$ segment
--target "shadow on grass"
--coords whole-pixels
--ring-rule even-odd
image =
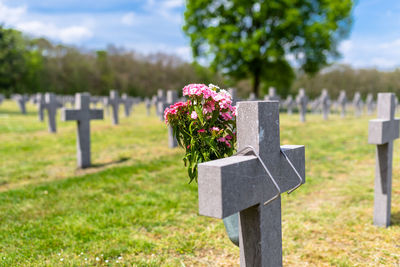
[[[122,163],[127,161],[130,159],[127,157],[121,157],[120,159],[105,163],[98,163],[93,164],[88,168],[100,168],[111,165]]]
[[[400,224],[400,211],[398,211],[391,214],[391,225],[394,226],[399,226]]]

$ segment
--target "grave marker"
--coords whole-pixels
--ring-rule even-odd
[[[161,121],[164,121],[164,110],[171,105],[177,102],[178,100],[178,98],[177,91],[173,90],[168,90],[167,92],[166,101],[167,102],[163,103],[162,111]],[[168,126],[168,140],[169,148],[174,148],[178,146],[177,140],[176,139],[173,133],[173,130],[171,126]],[[158,103],[161,104],[161,102]]]
[[[368,93],[366,100],[367,109],[367,113],[368,115],[372,115],[374,111],[375,107],[375,105],[374,98],[372,93]]]
[[[358,117],[362,115],[362,111],[363,103],[361,98],[361,94],[358,92],[356,92],[353,99],[354,113],[356,117]]]
[[[134,102],[133,98],[129,96],[125,93],[123,93],[121,102],[123,103],[124,107],[124,111],[125,117],[129,117],[131,113]]]
[[[252,147],[259,157],[247,154],[240,156],[234,156],[204,163],[198,165],[199,214],[217,218],[225,218],[239,212],[239,237],[241,266],[282,266],[281,200],[278,190],[272,181],[272,176],[280,189],[280,193],[296,188],[305,181],[305,151],[304,146],[280,146],[279,121],[279,104],[276,100],[272,102],[260,101],[248,101],[238,103],[237,127],[238,151]],[[269,169],[268,173],[264,168],[264,164]],[[298,175],[302,179],[300,183]],[[265,201],[270,203],[264,205]]]
[[[118,91],[115,90],[111,90],[110,92],[110,96],[107,101],[109,106],[111,106],[112,110],[112,124],[114,125],[118,125],[119,123],[119,106],[121,102],[120,98],[119,97]]]
[[[26,102],[30,101],[29,100],[29,97],[27,95],[23,94],[23,95],[18,94],[14,96],[14,98],[18,105],[22,114],[26,114]]]
[[[289,95],[286,100],[285,99],[284,106],[285,106],[287,110],[287,114],[291,115],[293,111],[293,109],[295,105],[295,101],[293,99],[292,95]]]
[[[280,101],[280,97],[281,96],[277,95],[276,90],[274,87],[269,87],[269,89],[268,96],[267,94],[264,98],[264,100],[275,101]]]
[[[322,108],[323,118],[324,120],[328,120],[328,118],[330,111],[330,104],[331,106],[329,95],[327,89],[323,89],[319,101],[320,99],[321,110]]]
[[[347,99],[346,92],[343,90],[341,90],[337,101],[338,101],[338,103],[341,108],[341,117],[345,117],[346,115],[346,111]]]
[[[45,102],[45,98],[44,94],[40,93],[37,93],[36,96],[35,100],[38,110],[38,118],[40,122],[44,121],[44,116]]]
[[[58,102],[54,93],[46,93],[45,96],[45,100],[43,106],[43,108],[47,110],[48,120],[48,128],[49,132],[54,133],[56,133],[56,117],[57,109],[61,107],[62,105]]]
[[[306,114],[307,110],[308,98],[306,94],[304,89],[300,88],[299,93],[296,98],[296,101],[299,108],[300,117],[300,121],[303,122],[307,121],[306,120]]]
[[[90,131],[90,120],[99,119],[103,119],[103,109],[90,109],[90,94],[86,93],[77,93],[75,102],[76,104],[76,109],[62,109],[62,120],[67,121],[73,120],[77,121],[77,163],[80,168],[85,168],[91,166]]]
[[[377,119],[370,120],[369,125],[369,136],[368,143],[376,145],[376,165],[375,178],[374,213],[373,221],[376,226],[386,227],[390,225],[391,209],[392,174],[392,165],[393,143],[399,136],[399,119],[394,118],[395,112],[395,95],[392,93],[378,93],[378,110]]]

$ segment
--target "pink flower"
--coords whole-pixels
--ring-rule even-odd
[[[197,113],[195,112],[197,111],[193,111],[191,114],[191,118],[193,119],[197,119],[198,117]]]
[[[188,145],[187,148],[188,150],[190,147],[190,145]]]
[[[228,135],[225,137],[227,140],[231,140],[232,138],[232,136],[230,135]]]
[[[214,127],[211,128],[211,131],[220,131],[220,129],[219,128],[214,126]]]
[[[221,137],[216,140],[219,142],[226,142],[226,139],[223,137]]]
[[[222,118],[226,121],[233,119],[232,118],[231,114],[227,113],[221,113]]]
[[[203,129],[201,129],[196,132],[200,133],[204,133],[206,131]]]
[[[225,143],[230,149],[231,145],[228,141],[225,141]]]

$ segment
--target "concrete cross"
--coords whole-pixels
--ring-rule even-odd
[[[91,166],[90,124],[90,120],[103,119],[103,109],[90,109],[90,94],[86,93],[77,93],[75,102],[76,104],[76,109],[62,109],[62,120],[67,121],[73,120],[77,121],[77,163],[80,168],[85,168]]]
[[[161,118],[163,115],[164,110],[163,108],[166,101],[166,95],[164,90],[162,89],[158,89],[157,91],[156,108],[156,115]]]
[[[395,112],[395,95],[392,93],[378,93],[378,119],[369,120],[369,136],[368,143],[377,145],[376,152],[375,192],[374,201],[374,216],[373,220],[375,225],[386,227],[390,225],[391,203],[392,179],[392,165],[393,141],[399,137],[399,119],[394,118]]]
[[[353,99],[354,113],[356,117],[360,117],[358,116],[362,115],[362,110],[363,104],[361,96],[362,95],[358,92],[356,92]]]
[[[295,101],[293,99],[292,95],[289,95],[285,101],[284,102],[284,106],[285,106],[287,110],[287,114],[291,115],[292,114],[295,103]]]
[[[164,110],[171,105],[177,102],[178,100],[178,96],[177,91],[173,90],[169,90],[167,91],[166,102],[162,103],[163,102],[159,102],[159,106],[160,105],[162,104],[163,106],[159,108],[162,110],[161,122],[162,121],[164,121]],[[168,126],[168,143],[170,148],[174,148],[178,146],[177,140],[173,134],[173,130],[171,126]]]
[[[374,111],[375,106],[373,94],[372,93],[368,93],[366,100],[367,110],[367,114],[371,116]]]
[[[249,99],[249,101],[253,101],[257,100],[256,94],[253,92],[252,91],[249,95],[248,101]]]
[[[125,117],[129,117],[132,110],[132,109],[134,102],[133,98],[129,96],[125,93],[122,94],[122,99],[121,101],[124,106],[124,111]]]
[[[4,95],[2,94],[0,94],[0,105],[2,103],[4,99]]]
[[[217,218],[224,218],[239,212],[239,238],[241,266],[282,266],[281,200],[280,195],[267,205],[263,204],[277,194],[277,190],[257,157],[253,155],[245,155],[243,156],[234,156],[204,163],[198,165],[199,214]],[[279,101],[247,101],[238,103],[237,120],[237,142],[239,151],[249,146],[253,147],[269,170],[279,187],[281,192],[285,192],[299,185],[299,179],[295,172],[281,150],[285,153],[301,176],[304,184],[305,178],[305,146],[280,146],[279,119]]]
[[[151,110],[151,101],[147,96],[144,101],[145,103],[146,108],[147,116],[150,116]]]
[[[327,120],[330,112],[330,107],[331,103],[327,89],[323,89],[319,101],[320,99],[319,105],[320,103],[323,115],[323,119],[326,120]]]
[[[276,90],[274,87],[269,87],[269,91],[267,96],[264,97],[264,100],[275,101],[280,101],[280,97],[281,96],[277,95]]]
[[[110,92],[110,96],[108,99],[108,106],[109,104],[112,108],[112,124],[114,125],[118,125],[119,123],[119,106],[122,101],[121,100],[119,96],[118,91],[115,90],[111,90]]]
[[[26,114],[26,102],[30,101],[29,100],[29,97],[27,95],[23,94],[21,95],[19,94],[15,96],[15,99],[19,107],[22,114]]]
[[[35,97],[34,101],[37,106],[38,110],[38,117],[39,121],[44,121],[45,98],[44,94],[40,93],[37,93]]]
[[[232,105],[235,106],[238,101],[237,93],[237,89],[235,88],[231,88],[229,89],[228,90],[228,91],[231,96],[232,101]]]
[[[347,98],[346,93],[344,90],[341,90],[337,101],[341,108],[341,117],[345,117],[346,113]]]
[[[47,110],[48,120],[48,128],[49,132],[54,133],[56,132],[56,117],[57,109],[61,107],[61,104],[58,102],[54,93],[46,93],[45,96],[43,107],[43,108]]]
[[[306,120],[306,114],[307,110],[308,98],[306,94],[304,89],[300,88],[299,93],[296,98],[296,102],[299,108],[300,117],[300,121],[303,122],[307,121]]]

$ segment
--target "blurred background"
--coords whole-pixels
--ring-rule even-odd
[[[7,95],[16,93],[53,92],[60,94],[71,94],[85,90],[94,95],[106,95],[111,88],[136,96],[150,96],[155,94],[158,88],[179,90],[187,83],[212,83],[227,87],[236,87],[240,97],[247,97],[252,91],[261,97],[268,92],[268,87],[274,86],[282,97],[295,93],[303,86],[311,98],[316,97],[323,88],[327,88],[332,97],[337,97],[340,90],[346,90],[349,95],[359,90],[365,99],[367,92],[390,91],[400,94],[400,73],[399,69],[400,51],[400,2],[393,0],[382,1],[366,0],[355,2],[349,0],[313,1],[300,0],[283,3],[279,1],[244,1],[125,0],[105,1],[73,0],[65,1],[43,0],[0,0],[0,90]]]

